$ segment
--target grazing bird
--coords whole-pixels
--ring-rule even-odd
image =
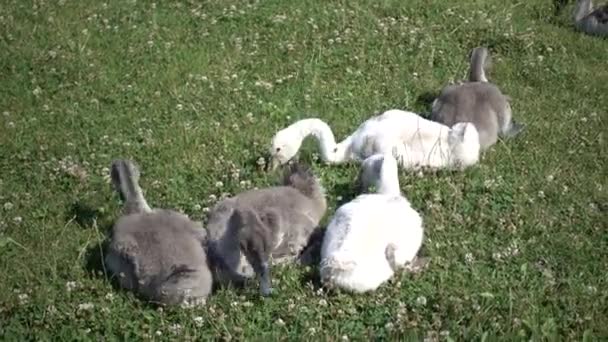
[[[297,154],[304,139],[311,135],[319,143],[322,159],[329,164],[336,164],[351,161],[361,161],[374,154],[380,154],[393,151],[399,163],[406,169],[417,169],[422,167],[437,168],[461,168],[475,164],[479,156],[479,143],[476,130],[473,125],[461,124],[450,127],[423,118],[415,113],[399,110],[389,110],[364,122],[350,135],[337,144],[334,135],[330,127],[319,118],[304,119],[296,122],[276,133],[272,140],[270,150],[273,168],[290,160]]]
[[[326,230],[321,249],[320,277],[325,286],[332,288],[336,287],[354,292],[361,293],[374,290],[393,276],[395,272],[409,264],[420,264],[426,261],[416,262],[416,256],[423,242],[423,224],[421,216],[412,208],[409,202],[401,193],[399,186],[397,161],[389,154],[371,156],[364,161],[359,178],[363,188],[375,187],[377,192],[369,194],[362,194],[339,208],[331,220]]]

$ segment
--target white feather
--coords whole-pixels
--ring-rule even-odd
[[[328,285],[360,293],[374,290],[393,276],[394,272],[393,266],[402,267],[414,260],[422,244],[423,236],[422,218],[411,206],[408,200],[399,194],[396,165],[393,159],[393,163],[383,163],[380,175],[380,183],[396,184],[397,189],[388,189],[382,193],[360,195],[350,202],[343,205],[338,209],[327,228],[322,245],[320,273],[322,281]],[[394,260],[388,261],[386,249],[390,246],[394,248]],[[391,155],[385,155],[384,160],[392,160]]]

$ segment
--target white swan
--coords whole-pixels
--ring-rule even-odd
[[[440,168],[461,168],[477,163],[479,156],[479,141],[477,131],[472,124],[456,124],[452,129],[442,124],[425,119],[412,112],[400,110],[389,110],[362,123],[357,130],[337,144],[332,130],[325,122],[317,118],[304,119],[296,122],[276,133],[272,140],[270,151],[272,169],[286,163],[296,155],[304,139],[311,136],[318,140],[322,159],[329,164],[336,164],[352,160],[361,161],[374,154],[393,153],[403,168],[414,169],[421,167]]]
[[[350,202],[341,206],[336,212],[327,228],[322,244],[320,270],[321,281],[328,287],[337,287],[350,291],[361,293],[377,289],[381,284],[390,279],[397,270],[414,261],[423,241],[423,227],[421,217],[411,206],[407,199],[401,195],[399,188],[397,162],[390,154],[372,156],[364,161],[361,176],[362,186],[376,185],[379,193],[360,195]]]
[[[574,12],[574,21],[577,28],[586,33],[594,35],[608,36],[608,3],[593,10],[593,5],[591,0],[578,0]]]

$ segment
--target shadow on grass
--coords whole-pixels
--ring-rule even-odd
[[[554,15],[556,16],[560,15],[564,8],[569,2],[569,0],[555,0],[553,1],[554,9]]]
[[[415,105],[421,108],[425,108],[425,112],[426,112],[430,113],[433,101],[439,96],[439,91],[425,91],[417,97],[415,101]],[[428,118],[429,114],[428,114],[426,118]]]
[[[299,259],[301,265],[308,266],[308,271],[301,274],[300,283],[304,285],[308,283],[312,283],[314,290],[322,287],[319,275],[318,268],[321,257],[321,249],[326,227],[317,227],[310,238],[307,246],[300,255]]]
[[[333,189],[334,193],[339,194],[340,197],[336,203],[336,209],[345,204],[351,201],[361,193],[360,188],[358,182],[349,182],[345,183],[339,183],[335,185]]]
[[[309,239],[307,246],[303,250],[300,254],[299,259],[300,264],[307,266],[314,266],[318,265],[320,261],[320,257],[321,247],[323,239],[325,232],[325,227],[317,227]]]
[[[324,288],[323,284],[321,281],[319,270],[319,264],[314,265],[309,267],[306,272],[301,273],[300,280],[301,285],[305,287],[311,283],[313,291],[317,291],[319,289]]]
[[[110,277],[105,267],[104,260],[105,255],[108,245],[107,239],[102,240],[104,241],[94,243],[88,247],[85,253],[85,269],[91,274],[99,277],[103,277],[109,279]]]
[[[108,243],[108,235],[110,234],[113,223],[109,221],[109,217],[105,214],[80,200],[76,200],[70,207],[68,211],[68,220],[74,220],[82,229],[93,229],[98,231],[101,241],[96,240],[89,244],[84,256],[84,266],[86,271],[90,274],[97,277],[102,277],[111,280],[104,264],[104,258]],[[116,289],[119,285],[114,281],[111,282]]]
[[[68,220],[74,219],[77,224],[82,228],[87,229],[93,228],[103,214],[98,210],[86,204],[79,200],[73,202],[68,211]]]

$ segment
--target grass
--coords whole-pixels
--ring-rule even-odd
[[[0,5],[0,232],[0,336],[2,340],[197,339],[337,339],[390,338],[444,340],[600,340],[608,338],[608,270],[606,104],[608,100],[607,40],[579,34],[570,22],[571,3],[557,16],[550,1],[440,1],[235,1],[52,1],[8,0]],[[108,166],[114,157],[134,158],[143,168],[142,184],[153,206],[178,208],[201,220],[214,197],[275,183],[276,176],[261,171],[256,162],[264,154],[274,131],[300,118],[318,116],[330,123],[341,138],[369,116],[394,107],[428,114],[432,97],[446,84],[465,78],[468,50],[481,44],[490,48],[495,60],[490,76],[513,99],[514,117],[527,125],[527,132],[515,140],[499,143],[486,153],[479,165],[460,173],[444,172],[423,175],[402,171],[402,190],[424,217],[427,234],[422,253],[433,258],[430,267],[419,275],[401,274],[376,292],[360,296],[320,291],[314,281],[315,270],[285,267],[275,271],[277,295],[262,300],[255,287],[241,291],[223,290],[213,295],[205,308],[158,310],[111,286],[98,264],[100,243],[118,215],[120,204],[108,185]],[[300,159],[311,163],[327,189],[331,204],[329,217],[338,202],[352,197],[357,166],[326,167],[315,161],[313,143],[307,143]]]

